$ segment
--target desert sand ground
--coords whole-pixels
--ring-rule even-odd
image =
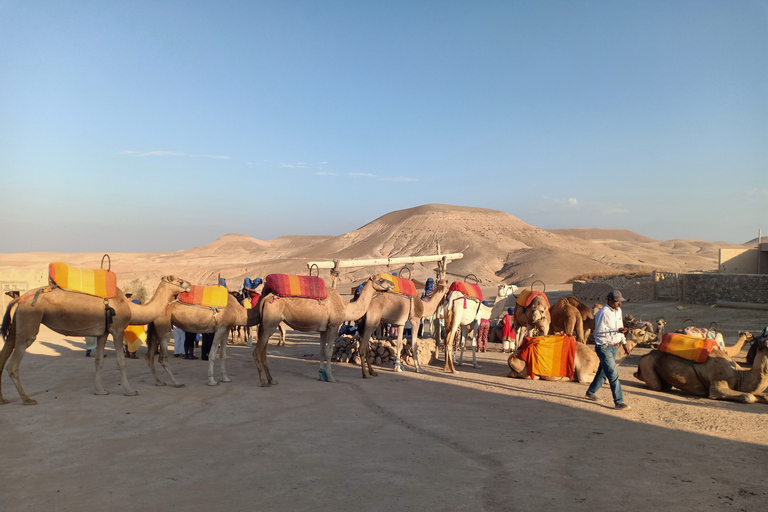
[[[262,389],[249,348],[232,344],[228,348],[231,383],[206,386],[206,362],[171,358],[172,371],[186,387],[155,387],[144,359],[126,361],[129,378],[140,394],[129,398],[121,393],[114,351],[109,348],[103,377],[110,396],[93,395],[94,359],[84,357],[84,339],[63,337],[44,328],[21,365],[22,382],[39,405],[23,406],[8,376],[2,375],[3,390],[10,403],[0,407],[2,449],[0,510],[115,511],[162,510],[204,511],[277,510],[465,511],[492,510],[765,510],[768,497],[765,465],[768,461],[768,407],[694,398],[675,392],[663,394],[649,390],[631,376],[644,349],[637,349],[620,364],[622,386],[631,411],[614,411],[607,384],[599,393],[600,405],[584,400],[585,384],[507,379],[506,357],[495,343],[480,357],[481,370],[465,365],[457,375],[443,374],[443,361],[434,362],[424,375],[382,368],[377,378],[363,381],[359,367],[334,363],[335,383],[318,382],[318,335],[289,332],[287,347],[269,346],[270,368],[280,385]],[[672,328],[691,318],[700,326],[716,320],[728,343],[734,343],[737,329],[757,330],[768,324],[765,312],[663,303],[624,304],[624,313],[666,318]]]

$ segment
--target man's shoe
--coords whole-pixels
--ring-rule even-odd
[[[628,410],[632,408],[627,404],[625,403],[615,404],[615,409],[620,410]]]
[[[585,396],[586,399],[591,401],[596,402],[598,401],[598,397],[594,394],[587,392]]]

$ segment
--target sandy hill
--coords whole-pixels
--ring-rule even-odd
[[[241,234],[228,234],[204,246],[170,253],[112,253],[112,269],[119,274],[120,285],[127,288],[129,283],[143,283],[151,290],[161,275],[172,274],[184,277],[197,284],[214,284],[219,275],[227,278],[231,288],[237,287],[245,276],[262,276],[274,272],[307,274],[307,261],[341,259],[383,258],[436,254],[438,242],[442,253],[463,252],[464,257],[449,264],[448,270],[455,278],[475,274],[483,286],[494,286],[502,282],[527,285],[538,279],[550,284],[564,283],[578,274],[660,270],[667,271],[708,270],[717,268],[718,248],[738,245],[686,239],[659,241],[625,230],[591,229],[542,230],[504,212],[479,208],[432,204],[389,213],[351,232],[338,236],[286,236],[264,242]],[[31,254],[0,254],[0,280],[14,280],[6,274],[28,270],[43,275],[49,261],[64,261],[80,266],[98,267],[102,254],[79,254],[35,253]],[[399,270],[392,267],[344,269],[342,283],[360,281],[373,272]],[[433,275],[434,263],[411,265],[411,276],[420,282]],[[322,275],[328,277],[327,269]]]

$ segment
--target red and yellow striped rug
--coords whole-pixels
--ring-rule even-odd
[[[551,335],[535,337],[525,337],[517,355],[526,362],[529,375],[533,378],[534,375],[545,377],[567,377],[572,380],[574,374],[575,356],[577,345],[574,337],[566,335]]]
[[[310,298],[319,300],[323,300],[327,298],[327,292],[324,279],[314,276],[304,276],[281,274],[269,274],[266,278],[265,290],[261,293],[264,295],[270,291],[281,297],[289,297]]]
[[[229,294],[225,286],[193,286],[191,291],[183,292],[178,295],[178,300],[183,303],[208,307],[223,308],[227,306]]]
[[[112,271],[101,269],[82,269],[60,262],[54,262],[49,264],[49,277],[56,285],[63,289],[79,292],[103,298],[111,298],[115,297],[117,292],[116,281],[116,275]]]

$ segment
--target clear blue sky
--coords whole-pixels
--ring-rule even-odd
[[[298,234],[338,235],[357,228],[391,211],[433,202],[503,210],[541,228],[593,227],[624,228],[658,239],[691,238],[742,243],[768,230],[768,4],[760,0],[524,1],[141,1],[0,1],[0,252],[172,251],[199,246],[233,231],[262,239]]]

